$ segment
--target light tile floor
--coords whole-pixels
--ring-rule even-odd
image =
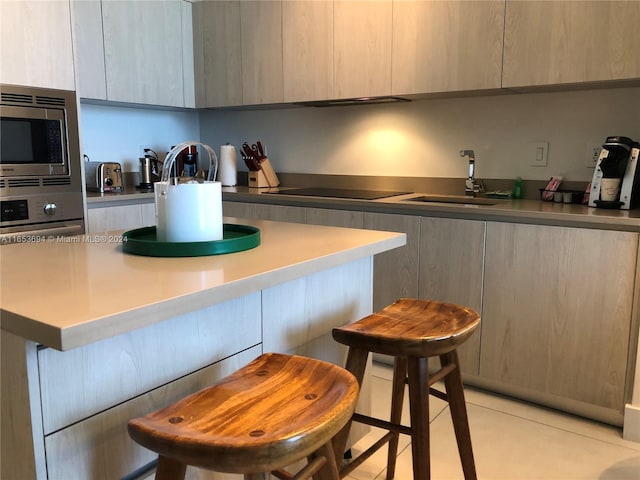
[[[467,387],[465,393],[478,478],[486,480],[501,479],[509,480],[640,479],[640,443],[622,440],[621,429]],[[444,401],[430,397],[431,435],[431,473],[434,480],[463,478],[448,407]],[[373,363],[373,414],[388,419],[390,404],[391,368],[383,364]],[[348,476],[349,480],[379,480],[385,478],[386,460],[386,448],[384,447]],[[395,480],[412,480],[410,438],[401,434]],[[373,429],[371,433],[354,446],[354,452],[380,438],[381,430]],[[404,422],[408,422],[408,407],[405,396]]]

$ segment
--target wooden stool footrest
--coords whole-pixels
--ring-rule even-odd
[[[385,435],[349,463],[344,466],[340,469],[340,478],[344,478],[344,477],[352,472],[357,468],[365,461],[369,458],[382,447],[386,444],[393,438],[394,434],[391,432],[387,432]]]
[[[411,435],[412,429],[406,426],[393,423],[380,419],[356,413],[353,416],[352,420],[361,423],[376,427],[382,428],[393,432]]]
[[[271,472],[272,475],[281,480],[304,480],[311,479],[313,475],[319,471],[327,462],[327,458],[323,456],[314,459],[303,468],[295,474],[292,474],[283,469],[278,469]]]
[[[429,375],[429,381],[428,385],[431,386],[441,380],[448,375],[457,368],[457,364],[448,364],[440,369],[434,373]]]
[[[434,388],[429,388],[429,394],[434,396],[435,397],[445,401],[448,402],[449,400],[447,393],[441,391]]]

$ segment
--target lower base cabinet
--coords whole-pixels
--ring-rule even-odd
[[[377,311],[400,297],[418,297],[466,305],[482,314],[481,327],[459,350],[463,372],[468,383],[616,425],[622,425],[624,404],[628,401],[627,380],[631,374],[640,319],[633,309],[634,298],[640,290],[635,284],[640,234],[629,232],[496,222],[286,206],[226,202],[225,215],[230,215],[402,232],[407,233],[407,246],[375,256],[373,309]],[[375,360],[390,362],[388,357],[378,355]]]
[[[407,234],[407,244],[403,247],[379,254],[374,257],[374,298],[373,303],[374,311],[377,311],[392,303],[399,298],[416,298],[418,294],[418,270],[420,262],[419,250],[420,244],[420,217],[415,216],[388,214],[372,213],[366,212],[364,218],[364,229],[400,232]]]
[[[128,205],[121,205],[105,207],[99,207],[89,208],[87,212],[87,229],[89,234],[96,234],[112,230],[133,229],[140,228],[146,226],[153,226],[156,224],[155,211],[155,204],[153,203],[140,203]]]
[[[482,296],[485,238],[485,222],[481,221],[422,217],[420,223],[420,239],[419,286],[418,297],[453,303],[471,308],[482,315]],[[473,375],[479,375],[480,344],[482,325],[476,331],[459,349],[458,353],[463,373]]]
[[[638,240],[638,233],[488,222],[487,229],[480,370],[480,377],[501,382],[510,386],[583,403],[617,412],[621,421],[625,398],[625,383],[628,361]]]

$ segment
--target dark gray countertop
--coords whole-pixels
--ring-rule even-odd
[[[223,200],[228,201],[334,209],[397,214],[521,223],[640,232],[640,209],[628,210],[609,210],[589,207],[584,205],[558,203],[535,200],[511,200],[495,199],[495,205],[473,205],[411,201],[411,199],[426,194],[418,192],[373,200],[366,200],[286,195],[286,189],[257,189],[241,186],[223,188]],[[146,203],[155,201],[153,192],[144,192],[130,188],[121,193],[89,193],[87,199],[89,208],[108,206],[115,204]]]

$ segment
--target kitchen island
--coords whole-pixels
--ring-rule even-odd
[[[127,420],[153,410],[226,375],[266,351],[297,353],[342,363],[344,352],[330,337],[330,328],[357,320],[372,311],[372,256],[405,245],[406,235],[397,233],[226,218],[225,222],[253,225],[261,230],[261,244],[252,250],[219,256],[180,258],[156,258],[123,254],[120,232],[54,239],[30,244],[12,244],[1,247],[2,351],[2,451],[0,477],[10,479],[122,478],[152,461],[154,455],[132,443],[126,432]]]

